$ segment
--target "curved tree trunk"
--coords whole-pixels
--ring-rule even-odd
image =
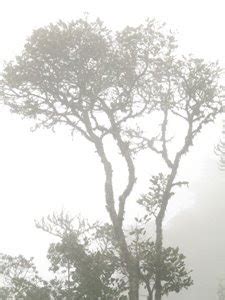
[[[129,161],[127,162],[129,171],[129,181],[127,186],[123,193],[120,197],[119,202],[119,212],[116,211],[115,206],[115,202],[113,186],[113,171],[112,166],[110,162],[107,158],[104,149],[104,147],[101,141],[96,141],[95,143],[97,151],[101,159],[102,163],[104,167],[105,175],[105,190],[106,204],[106,208],[109,214],[113,227],[116,240],[117,240],[122,260],[124,261],[128,275],[129,283],[129,300],[139,300],[139,265],[137,261],[130,251],[129,249],[123,229],[123,221],[125,205],[125,201],[128,196],[132,190],[133,186],[135,182],[134,170],[132,167],[132,162]]]
[[[112,222],[114,226],[114,230],[116,238],[117,242],[118,240],[119,248],[121,253],[121,257],[124,262],[126,266],[126,269],[128,273],[129,291],[129,300],[138,300],[139,298],[139,263],[137,259],[132,255],[128,249],[128,248],[125,236],[123,230],[118,223],[117,220],[112,220]]]

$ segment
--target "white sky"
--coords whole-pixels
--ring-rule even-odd
[[[0,138],[1,142],[0,153],[0,197],[1,201],[0,218],[0,235],[1,243],[0,252],[21,253],[37,257],[38,263],[45,256],[49,237],[35,229],[33,219],[64,208],[74,214],[80,212],[94,218],[98,217],[102,218],[106,215],[103,196],[103,176],[101,166],[94,153],[92,147],[79,137],[73,140],[67,132],[61,131],[54,134],[50,131],[41,130],[31,134],[30,129],[30,123],[8,113],[3,109],[0,113]],[[225,66],[225,16],[225,2],[216,0],[212,1],[194,0],[141,0],[136,1],[120,0],[109,1],[97,0],[19,0],[0,0],[0,37],[1,41],[0,54],[0,62],[11,58],[19,52],[27,36],[36,28],[58,20],[71,20],[82,16],[84,12],[89,12],[91,17],[100,17],[110,27],[116,29],[121,28],[126,25],[134,25],[142,22],[146,17],[155,18],[166,22],[169,26],[178,31],[177,39],[184,53],[193,53],[207,59],[220,59],[222,66]],[[192,175],[192,165],[200,165],[199,172],[195,170],[194,179],[199,177],[207,160],[212,155],[213,143],[217,141],[219,129],[212,128],[198,141],[199,145],[183,168],[189,179]],[[143,170],[147,175],[152,162],[146,163],[146,158],[142,157]],[[186,193],[183,202],[193,201],[194,197],[193,190]],[[177,204],[180,209],[188,204]],[[172,208],[171,215],[178,209]]]

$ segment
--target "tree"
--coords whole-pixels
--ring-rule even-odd
[[[12,256],[4,254],[0,254],[0,266],[2,279],[1,296],[6,297],[12,296],[21,297],[25,300],[39,300],[43,299],[50,300],[50,292],[47,283],[41,279],[38,275],[36,268],[33,263],[33,259],[25,259],[22,255],[16,256]]]
[[[65,299],[89,299],[101,297],[103,299],[108,296],[119,296],[126,288],[126,284],[120,271],[120,261],[116,249],[112,244],[111,240],[112,231],[110,226],[106,224],[102,225],[98,223],[91,224],[86,220],[80,217],[71,218],[66,214],[62,212],[60,215],[54,214],[37,223],[37,227],[57,237],[58,241],[50,245],[47,256],[51,264],[50,269],[54,274],[55,278],[50,283],[53,295],[55,299],[61,299],[65,297]]]
[[[137,27],[128,27],[115,34],[110,31],[98,20],[92,23],[82,20],[67,24],[62,22],[39,29],[34,32],[25,45],[23,53],[5,67],[1,82],[1,94],[5,104],[14,112],[35,120],[36,127],[42,126],[53,129],[60,124],[66,125],[72,133],[78,132],[93,145],[102,163],[105,174],[105,201],[120,252],[120,256],[128,274],[130,300],[137,300],[139,285],[139,263],[137,257],[133,255],[129,248],[127,237],[124,231],[124,220],[126,203],[136,183],[136,169],[133,156],[139,151],[147,148],[161,155],[169,170],[156,220],[156,240],[155,244],[157,256],[156,293],[156,300],[160,300],[162,294],[160,266],[162,253],[162,225],[168,203],[175,187],[183,183],[174,181],[182,158],[188,151],[194,138],[208,122],[212,121],[220,109],[220,88],[218,82],[220,71],[216,64],[207,64],[202,60],[190,58],[177,59],[175,50],[177,46],[173,35],[162,26],[151,20]],[[119,197],[115,196],[115,184],[113,180],[114,164],[105,146],[109,140],[117,145],[121,158],[125,161],[127,172],[127,183]],[[172,159],[168,150],[168,124],[171,114],[186,124],[187,130],[182,147],[178,150]],[[143,118],[150,120],[153,113],[163,117],[160,134],[147,138],[141,127]]]
[[[152,300],[156,298],[156,281],[159,267],[158,262],[158,255],[156,246],[154,241],[152,241],[151,237],[147,231],[146,222],[149,215],[145,215],[141,218],[136,218],[137,224],[135,228],[129,233],[135,237],[131,245],[133,251],[138,259],[139,263],[140,271],[140,280],[143,285],[147,291],[149,300]],[[186,289],[190,287],[193,283],[190,275],[191,271],[188,271],[185,264],[185,256],[179,252],[179,248],[167,247],[168,248],[163,247],[162,249],[160,262],[161,286],[162,288],[161,293],[162,297],[164,295],[168,296],[169,293],[174,292],[179,293],[182,289]]]
[[[179,252],[178,248],[167,247],[162,249],[161,269],[162,292],[162,296],[164,295],[168,296],[169,293],[174,292],[179,293],[183,288],[188,289],[193,283],[193,282],[190,276],[190,272],[186,271],[185,266],[185,256]],[[140,267],[142,274],[143,282],[148,292],[149,298],[151,300],[153,300],[155,289],[156,291],[156,282],[157,266],[156,262],[157,255],[155,250],[155,246],[153,242],[148,243],[148,247],[143,250],[143,258],[140,263]]]

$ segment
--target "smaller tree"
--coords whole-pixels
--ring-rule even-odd
[[[186,269],[185,262],[185,256],[179,252],[179,248],[167,247],[169,248],[163,248],[162,253],[162,257],[160,269],[161,269],[162,291],[162,295],[168,296],[169,293],[174,292],[179,293],[182,289],[186,289],[190,287],[193,283],[190,274]],[[157,267],[157,263],[156,259],[157,255],[154,242],[147,241],[143,243],[142,259],[141,258],[140,267],[142,274],[142,278],[149,295],[149,299],[153,300],[153,298],[155,291],[155,278]]]
[[[3,285],[1,288],[0,295],[6,298],[13,295],[14,296],[23,298],[25,300],[50,300],[50,292],[47,283],[40,278],[37,271],[32,259],[27,259],[21,255],[16,256],[12,256],[4,254],[0,254],[0,267],[2,278]]]
[[[162,296],[164,295],[168,296],[169,293],[174,292],[179,293],[182,289],[186,289],[190,287],[193,283],[190,275],[191,271],[186,270],[185,260],[185,256],[179,252],[179,248],[167,247],[168,248],[163,247],[161,256],[160,265],[158,264],[157,255],[157,251],[155,243],[151,239],[146,237],[146,225],[143,226],[143,221],[147,222],[146,221],[146,217],[140,219],[136,219],[138,223],[138,225],[135,229],[130,232],[130,234],[136,236],[131,245],[131,247],[133,252],[136,256],[139,262],[140,276],[140,281],[144,286],[148,293],[149,300],[155,299],[156,285],[156,276],[159,268],[160,268],[162,291]]]
[[[107,225],[102,226],[98,223],[90,224],[85,220],[79,217],[75,218],[71,218],[63,213],[59,215],[54,214],[37,223],[37,227],[53,235],[58,237],[59,241],[51,244],[48,251],[48,258],[51,264],[50,270],[55,273],[55,278],[50,282],[55,299],[62,299],[63,296],[67,299],[72,299],[75,297],[86,299],[86,298],[95,297],[118,296],[125,288],[125,282],[120,274],[120,263],[115,249],[110,241],[110,235],[112,231],[111,226]]]

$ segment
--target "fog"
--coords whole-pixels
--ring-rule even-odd
[[[107,220],[104,201],[104,192],[102,188],[103,174],[100,163],[91,146],[79,137],[74,138],[62,128],[54,134],[50,131],[44,130],[29,132],[33,121],[24,121],[10,113],[3,107],[0,113],[0,136],[1,140],[0,159],[0,178],[1,184],[0,195],[1,199],[0,226],[1,246],[0,251],[16,255],[21,253],[27,256],[34,256],[41,274],[45,274],[47,267],[46,254],[50,239],[35,228],[34,220],[55,211],[64,209],[74,215],[78,213],[85,214],[91,219]],[[121,1],[18,1],[2,1],[0,16],[0,34],[1,38],[0,61],[3,67],[4,61],[10,59],[20,52],[27,36],[29,36],[33,29],[61,19],[66,21],[80,17],[87,11],[91,17],[101,17],[110,28],[119,29],[126,25],[136,25],[148,17],[167,22],[169,27],[177,31],[177,39],[182,53],[193,53],[206,59],[219,60],[222,67],[225,66],[224,54],[225,50],[224,34],[225,22],[223,1]],[[224,199],[225,189],[225,172],[219,171],[218,160],[214,153],[214,146],[218,142],[222,128],[222,116],[212,125],[207,126],[182,164],[179,177],[189,181],[189,188],[183,187],[172,200],[166,217],[164,238],[167,245],[178,246],[187,258],[187,265],[193,272],[194,285],[178,295],[173,294],[167,299],[192,300],[217,300],[216,296],[219,279],[225,277],[225,203]],[[139,183],[139,190],[145,187],[147,178],[158,166],[154,162],[151,171],[146,163],[147,155],[138,160],[138,167],[144,183]],[[134,207],[131,203],[128,207],[127,223],[129,226],[134,213]]]
[[[195,196],[195,201],[194,206],[180,213],[169,223],[167,234],[167,240],[171,243],[179,245],[187,257],[188,264],[193,270],[194,286],[181,295],[171,297],[174,299],[217,299],[216,294],[219,280],[224,277],[225,251],[224,229],[225,225],[224,214],[225,205],[224,200],[224,175],[219,171],[215,161],[210,159],[205,163],[205,167],[200,178],[191,183],[191,189]]]

